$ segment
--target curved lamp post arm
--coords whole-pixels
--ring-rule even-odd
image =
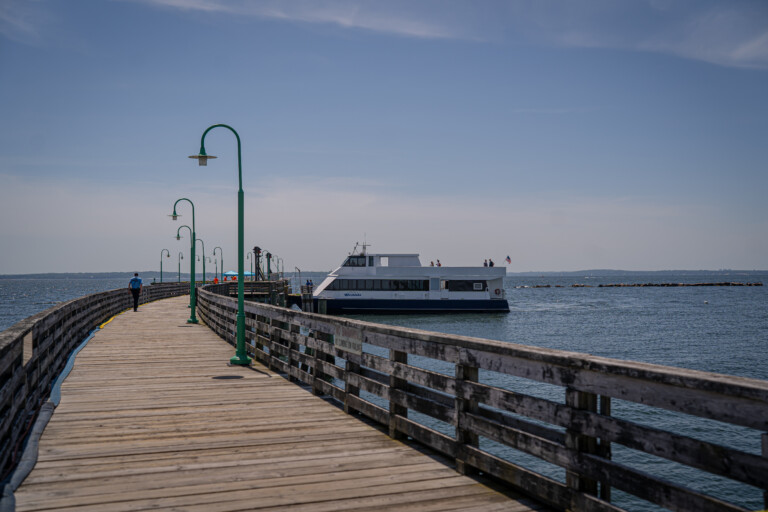
[[[177,214],[176,209],[177,204],[181,201],[187,201],[191,205],[192,211],[192,231],[195,232],[195,210],[193,202],[187,198],[179,198],[174,204],[173,208],[173,212],[171,216],[173,221],[177,220],[181,216]]]
[[[177,230],[177,232],[176,239],[179,240],[181,239],[180,230],[182,228],[186,228],[188,229],[190,233],[190,238],[193,232],[191,228],[187,225],[181,225]]]
[[[237,142],[238,169],[239,181],[239,190],[242,190],[242,177],[241,154],[241,143],[239,135],[233,128],[225,124],[215,124],[206,129],[201,136],[201,145],[199,154],[188,157],[198,159],[199,166],[206,166],[208,159],[218,158],[217,157],[206,154],[204,143],[206,135],[214,128],[221,127],[228,129],[235,135]]]
[[[221,272],[219,273],[223,272],[223,256],[221,247],[217,246],[218,247],[215,247],[213,251],[213,254],[215,257],[216,249],[219,249],[219,259],[221,262]],[[220,282],[222,277],[220,274],[219,277]]]
[[[200,242],[202,246],[202,254],[203,272],[204,276],[203,283],[207,282],[206,281],[205,254],[205,252],[204,243],[202,239],[196,238],[195,242]]]
[[[160,282],[162,285],[163,281],[163,261],[162,257],[164,252],[167,253],[167,258],[170,258],[170,254],[169,250],[165,248],[161,250],[160,271],[160,278],[161,280]]]

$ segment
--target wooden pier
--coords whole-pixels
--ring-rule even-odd
[[[63,303],[0,332],[0,470],[33,466],[18,450],[39,412],[38,423],[53,409],[48,397],[51,382],[63,370],[68,356],[96,325],[125,310],[88,342],[63,388],[63,399],[41,439],[39,462],[19,488],[25,471],[16,471],[4,486],[2,508],[15,490],[18,510],[414,510],[561,510],[611,512],[632,509],[642,501],[680,512],[744,512],[768,507],[768,381],[758,380],[392,326],[287,309],[284,293],[270,287],[268,303],[244,303],[246,350],[259,362],[252,367],[227,367],[235,337],[237,304],[229,284],[209,285],[197,291],[199,325],[186,324],[188,284],[145,286],[140,312],[132,313],[127,290],[104,292]]]
[[[17,510],[129,511],[142,509],[208,511],[263,510],[320,511],[353,510],[512,510],[516,511],[541,510],[543,506],[514,494],[503,494],[458,473],[446,465],[392,438],[259,364],[250,368],[227,366],[233,349],[206,326],[186,324],[188,297],[179,297],[142,305],[138,312],[124,312],[97,333],[77,357],[74,369],[62,386],[62,399],[40,440],[38,464],[15,493]]]

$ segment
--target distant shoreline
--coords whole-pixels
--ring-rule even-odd
[[[547,271],[507,272],[506,277],[579,277],[583,278],[600,277],[637,276],[652,276],[661,277],[674,275],[679,276],[724,276],[724,275],[745,277],[768,274],[768,270],[735,270],[731,269],[711,270],[658,270],[638,271],[603,269],[594,269],[590,270],[568,271]],[[132,277],[134,272],[107,272],[51,273],[9,274],[0,274],[0,280],[19,279],[119,279]],[[144,271],[139,273],[143,279],[160,279],[160,271]],[[172,281],[178,278],[178,273],[169,271],[163,273],[165,280]],[[304,271],[301,275],[320,274],[325,275],[329,271]],[[189,279],[189,274],[181,273],[181,280]],[[295,272],[286,272],[285,276],[293,276]],[[213,276],[212,271],[207,274]]]

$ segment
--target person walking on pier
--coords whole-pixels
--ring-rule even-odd
[[[135,273],[133,278],[129,281],[129,288],[132,294],[133,298],[133,307],[135,313],[138,307],[139,299],[140,294],[142,289],[142,278],[138,277],[138,273]]]

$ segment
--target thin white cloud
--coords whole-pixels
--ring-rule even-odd
[[[414,38],[504,42],[520,45],[542,45],[583,48],[604,48],[659,53],[731,67],[768,69],[768,3],[763,0],[734,0],[727,2],[711,0],[640,0],[633,2],[617,2],[613,0],[593,0],[581,2],[566,0],[510,0],[506,2],[474,2],[470,0],[422,0],[418,2],[395,0],[383,2],[352,0],[118,0],[192,12],[213,13],[312,24],[321,24]],[[46,2],[7,2],[0,3],[0,35],[29,44],[38,44],[46,24]]]
[[[654,34],[637,44],[638,49],[666,53],[725,66],[752,68],[768,68],[768,8],[742,9],[727,4],[693,14],[682,20],[679,24],[659,33]]]
[[[255,2],[244,0],[137,0],[152,5],[195,11],[216,12],[305,23],[331,24],[343,27],[427,39],[466,38],[467,34],[460,33],[456,28],[440,22],[429,16],[416,16],[412,9],[399,10],[390,8],[386,3],[362,2],[347,0],[296,0],[288,2],[272,0]]]
[[[466,1],[440,2],[367,2],[347,0],[308,0],[251,2],[243,0],[130,0],[179,9],[226,13],[297,22],[325,24],[419,38],[480,40],[569,47],[606,48],[662,53],[724,66],[768,69],[768,5],[762,0],[735,0],[731,2],[711,2],[696,0],[648,0],[636,2],[616,2],[612,0],[592,0],[588,2],[521,0],[492,4]]]
[[[41,39],[41,32],[43,28],[48,22],[48,16],[37,2],[24,2],[4,1],[0,3],[0,35],[14,41],[30,45],[36,45],[40,43]]]
[[[642,2],[618,2],[602,0],[575,3],[563,0],[543,3],[532,0],[522,0],[511,5],[508,19],[518,37],[528,42],[566,47],[602,48],[661,53],[723,66],[768,69],[768,5],[765,1],[743,0],[721,2],[682,0],[673,1],[649,0]]]

